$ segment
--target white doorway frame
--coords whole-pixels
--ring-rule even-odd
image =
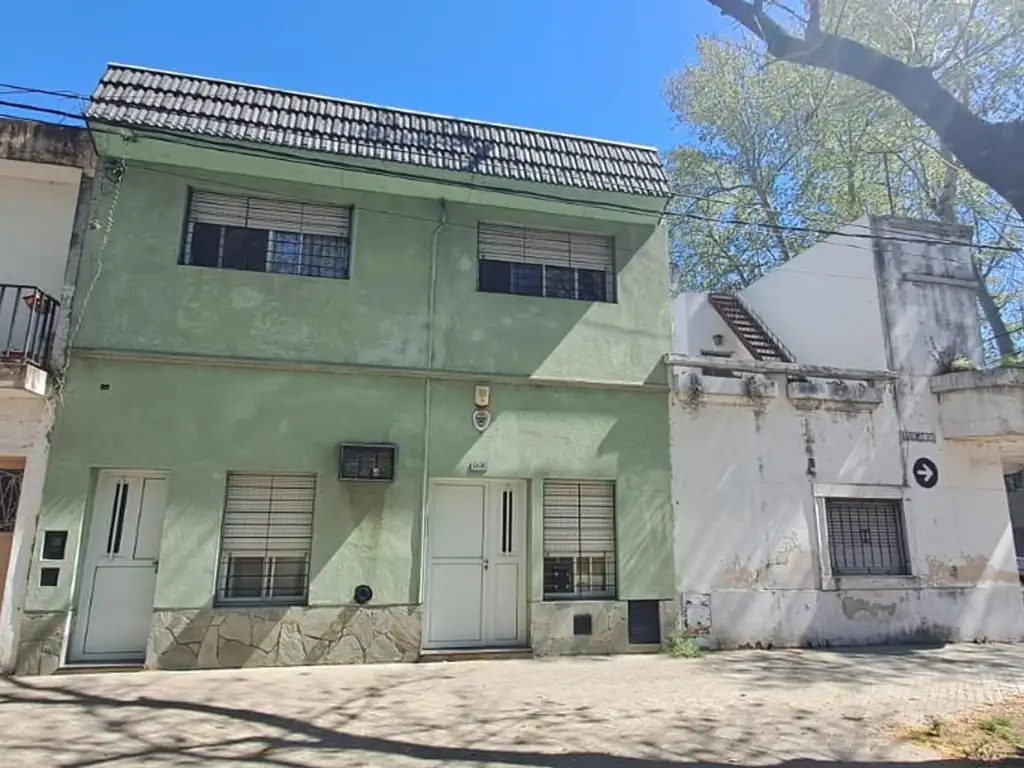
[[[486,514],[492,514],[490,502],[492,495],[504,487],[510,487],[513,491],[513,538],[520,548],[517,615],[519,642],[511,647],[529,647],[527,614],[528,604],[528,578],[530,563],[529,540],[529,516],[528,481],[521,479],[497,478],[486,477],[452,478],[438,477],[430,480],[428,485],[426,511],[423,523],[423,538],[421,577],[423,614],[422,622],[421,643],[423,650],[444,650],[448,647],[429,643],[431,596],[430,591],[430,571],[432,559],[432,544],[430,534],[430,518],[436,496],[435,489],[440,485],[484,486],[485,491]],[[484,606],[484,622],[492,620],[493,600],[489,600]],[[453,647],[459,649],[477,649],[491,647],[487,642],[477,645]],[[510,647],[503,644],[493,644],[493,647]]]
[[[68,614],[61,657],[62,664],[88,665],[92,664],[119,663],[125,660],[120,653],[96,654],[94,659],[84,660],[76,657],[75,647],[77,623],[87,615],[92,598],[83,593],[94,588],[93,580],[88,576],[93,543],[92,539],[97,512],[96,506],[100,487],[105,478],[110,476],[134,479],[156,479],[170,482],[170,474],[167,470],[151,469],[125,469],[106,467],[93,470],[87,501],[87,513],[84,517],[77,549],[71,597],[71,609]],[[167,505],[166,501],[160,512],[159,540],[154,567],[156,573],[163,542],[163,525],[166,518]],[[152,597],[155,597],[156,579],[154,579],[154,594],[151,598],[150,613],[153,608]]]

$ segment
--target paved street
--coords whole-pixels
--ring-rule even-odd
[[[889,765],[933,760],[928,754],[888,739],[881,726],[951,714],[1024,691],[1024,646],[952,646],[944,649],[830,652],[779,651],[723,653],[692,661],[655,656],[175,673],[154,672],[0,680],[0,766],[213,766],[459,766],[531,766],[621,768],[779,764],[813,766],[839,761],[846,765],[882,761]]]

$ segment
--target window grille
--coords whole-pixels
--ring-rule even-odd
[[[550,480],[544,483],[543,539],[544,547],[544,591],[546,599],[602,598],[615,596],[616,553],[615,524],[615,484],[609,481],[572,481]]]
[[[906,575],[910,573],[902,504],[898,499],[859,499],[831,498],[825,500],[828,541],[833,575]]]
[[[218,597],[221,602],[265,602],[304,603],[308,594],[309,566],[316,481],[315,475],[297,474],[264,474],[229,472],[228,476],[222,533]]]
[[[343,207],[225,195],[195,190],[191,195],[184,257],[187,265],[341,279],[349,278],[351,209]]]
[[[574,233],[481,223],[478,228],[478,290],[485,292],[572,299],[594,302],[613,302],[615,298],[615,257],[614,238],[600,235]]]
[[[20,496],[20,492],[23,474],[23,469],[0,469],[0,533],[14,533]]]

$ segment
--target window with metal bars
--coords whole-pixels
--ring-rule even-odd
[[[832,574],[837,576],[858,575],[910,575],[910,566],[906,540],[902,502],[897,499],[830,498],[825,500],[827,531]]]
[[[183,259],[187,265],[325,278],[348,279],[350,270],[350,237],[351,209],[344,207],[226,195],[193,190],[190,198],[188,220]]]
[[[526,228],[516,226],[480,223],[478,227],[478,291],[485,292],[571,299],[593,302],[615,302],[615,256],[614,237]]]
[[[615,524],[615,483],[610,481],[573,481],[549,480],[544,482],[543,536],[544,554],[544,596],[548,600],[567,599],[610,598],[615,597],[616,553]]]
[[[222,527],[218,587],[218,602],[282,603],[297,604],[305,602],[308,594],[309,569],[316,476],[308,474],[261,474],[242,472],[228,472],[226,498]]]
[[[23,469],[0,469],[0,533],[13,533],[16,524],[17,512],[20,499],[20,492],[23,474]]]

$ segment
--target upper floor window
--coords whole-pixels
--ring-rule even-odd
[[[536,229],[505,225],[480,223],[478,230],[478,289],[485,292],[572,299],[595,302],[615,302],[615,256],[614,237]]]
[[[190,199],[184,261],[190,265],[281,274],[348,279],[350,266],[350,235],[351,209],[342,207],[277,200],[268,200],[198,191],[194,191]]]

